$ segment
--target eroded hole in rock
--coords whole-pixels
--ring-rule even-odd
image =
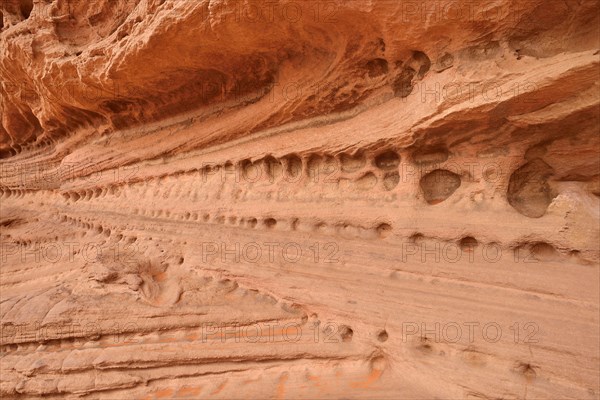
[[[387,191],[394,190],[392,189],[396,188],[400,180],[400,175],[397,171],[395,172],[386,173],[383,180],[384,189]]]
[[[518,361],[517,363],[516,361],[513,367],[513,371],[524,376],[527,380],[528,381],[534,381],[537,375],[536,370],[538,367],[529,363],[523,362]]]
[[[376,229],[377,233],[380,238],[385,238],[387,237],[391,234],[392,230],[392,226],[386,223],[381,223],[383,224],[378,225]]]
[[[377,338],[379,342],[385,342],[388,340],[389,336],[386,330],[384,330],[386,329],[382,330],[378,333]]]
[[[21,0],[20,3],[20,9],[21,15],[24,19],[28,19],[33,9],[33,0]]]
[[[14,149],[0,149],[0,159],[3,159],[8,158],[16,154],[16,150],[15,152]]]
[[[272,229],[276,226],[277,222],[276,219],[272,218],[268,218],[263,221],[263,222],[266,228],[268,229]]]
[[[342,172],[355,172],[363,168],[366,164],[366,159],[364,154],[349,155],[349,154],[344,153],[339,156],[339,160],[341,167]]]
[[[257,223],[258,223],[256,218],[249,218],[247,222],[247,226],[251,228],[252,228],[256,227]]]
[[[419,67],[418,68],[414,68],[417,72],[418,78],[423,78],[424,76],[429,70],[431,66],[431,62],[428,56],[424,52],[420,51],[413,51],[411,64]]]
[[[366,191],[369,190],[373,189],[376,185],[378,180],[376,176],[372,172],[368,172],[361,177],[356,181],[356,187],[360,190]]]
[[[2,227],[7,228],[16,226],[24,223],[25,221],[19,218],[8,218],[0,220],[0,227]]]
[[[282,176],[283,168],[281,161],[277,159],[272,156],[268,156],[263,159],[264,169],[266,173],[266,176],[271,183],[278,179]]]
[[[350,342],[352,339],[354,333],[351,327],[350,327],[346,325],[341,325],[339,328],[340,339],[341,338],[343,342]]]
[[[300,157],[295,154],[290,155],[285,157],[286,178],[290,179],[294,179],[299,178],[302,174],[302,161]]]
[[[335,157],[331,156],[326,156],[325,158],[324,156],[323,168],[322,166],[323,173],[327,179],[327,181],[331,181],[331,180],[335,174],[339,171],[340,167],[339,166],[338,161]]]
[[[369,77],[375,77],[383,75],[388,72],[388,64],[387,60],[380,58],[376,58],[367,62],[366,67]]]
[[[241,178],[244,183],[255,183],[263,179],[268,178],[268,174],[261,163],[262,162],[252,162],[249,160],[244,160],[240,162],[241,174]]]
[[[409,243],[416,244],[422,243],[425,238],[423,234],[419,233],[413,233],[409,238],[408,237]]]
[[[234,166],[232,161],[231,160],[227,160],[223,166],[223,169],[228,172],[233,172],[234,170]]]
[[[434,205],[442,202],[448,198],[460,187],[461,183],[460,176],[450,171],[441,169],[437,169],[423,176],[420,181],[420,186],[427,203]]]
[[[397,61],[396,65],[399,69],[399,71],[392,83],[392,88],[395,95],[404,98],[408,96],[412,93],[416,80],[422,79],[431,67],[431,61],[425,53],[421,51],[413,51],[409,59],[405,62]]]
[[[554,246],[546,242],[537,242],[529,245],[529,250],[531,257],[537,260],[542,261],[550,261],[558,259],[560,257],[560,253],[556,249]]]
[[[307,162],[307,170],[308,176],[312,179],[318,179],[319,173],[323,162],[323,158],[319,155],[314,154],[309,157],[309,158]]]
[[[400,162],[400,156],[395,152],[390,150],[380,154],[375,157],[375,164],[379,169],[386,170],[393,170],[397,168]]]
[[[538,218],[543,216],[546,212],[548,207],[556,196],[556,194],[550,186],[547,179],[553,174],[553,169],[541,159],[537,158],[530,161],[515,171],[510,177],[507,195],[507,199],[510,205],[523,215],[533,218]]]
[[[327,229],[327,224],[324,222],[319,222],[314,225],[314,231],[319,232],[325,232]]]
[[[430,339],[426,336],[421,336],[418,341],[416,345],[416,349],[426,354],[432,353],[433,351],[432,340]]]
[[[399,74],[392,83],[392,88],[395,95],[402,98],[406,98],[412,93],[414,85],[413,84],[413,79],[416,75],[416,71],[410,67],[404,67]]]
[[[467,236],[462,238],[459,242],[459,247],[460,245],[461,250],[468,252],[473,252],[476,247],[478,246],[478,242],[474,237],[470,236]]]
[[[299,221],[299,219],[297,218],[293,218],[290,222],[290,229],[294,231],[298,229]]]

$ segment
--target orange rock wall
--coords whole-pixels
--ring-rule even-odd
[[[247,0],[3,0],[0,36],[0,330],[0,395],[4,398],[182,399],[186,398],[597,399],[600,394],[600,252],[599,21],[597,0],[535,1]]]

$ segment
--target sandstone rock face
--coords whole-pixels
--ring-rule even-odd
[[[600,395],[600,251],[599,25],[597,0],[493,0],[478,2],[379,0],[196,0],[3,0],[0,31],[1,124],[0,129],[0,315],[1,319],[0,396],[6,398],[156,399],[161,398],[598,399]]]

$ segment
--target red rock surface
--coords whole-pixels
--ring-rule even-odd
[[[597,399],[600,394],[600,263],[599,9],[598,0],[467,1],[335,0],[330,1],[152,0],[3,0],[0,37],[0,248],[0,315],[1,319],[0,394],[3,398],[182,398]]]

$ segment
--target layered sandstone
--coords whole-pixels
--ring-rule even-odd
[[[600,251],[599,23],[597,1],[492,0],[484,2],[361,0],[348,1],[134,0],[10,0],[2,2],[0,42],[1,111],[0,140],[1,249],[0,290],[1,341],[0,392],[1,398],[346,398],[597,399],[600,394]]]

